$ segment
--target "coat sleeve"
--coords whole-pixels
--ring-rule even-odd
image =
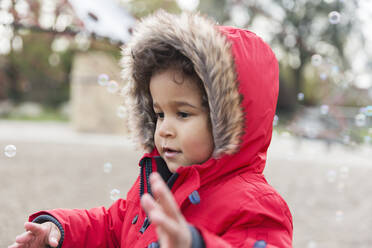
[[[126,211],[126,201],[122,199],[118,199],[111,207],[107,209],[103,207],[88,209],[90,210],[76,209],[57,209],[46,211],[41,211],[34,214],[29,217],[29,221],[33,220],[37,217],[44,214],[52,215],[55,218],[61,223],[64,231],[64,239],[62,247],[106,247],[108,248],[119,247],[122,227]]]
[[[292,234],[293,230],[292,219],[289,209],[285,202],[275,194],[271,194],[265,196],[257,201],[255,209],[250,208],[242,208],[236,218],[228,229],[221,235],[216,235],[204,227],[195,226],[199,231],[204,241],[207,248],[236,248],[240,247],[251,248],[292,248]]]

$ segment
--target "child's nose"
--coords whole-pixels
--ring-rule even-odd
[[[172,123],[169,119],[164,118],[164,119],[160,125],[158,125],[158,131],[160,136],[163,137],[167,137],[174,136],[175,134],[175,130]]]

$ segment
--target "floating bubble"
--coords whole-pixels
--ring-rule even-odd
[[[325,73],[321,73],[320,76],[321,80],[323,80],[323,81],[327,79],[328,77],[329,76]]]
[[[7,145],[4,150],[5,156],[8,156],[6,157],[11,158],[15,156],[16,154],[16,146],[12,145]]]
[[[371,137],[369,136],[364,136],[364,138],[363,139],[365,144],[369,144],[371,141]]]
[[[361,109],[361,111],[364,115],[368,116],[372,116],[372,105],[365,107]]]
[[[332,73],[333,75],[337,75],[339,72],[339,67],[335,65],[333,66],[332,67]]]
[[[327,105],[321,105],[320,109],[320,113],[323,115],[327,115],[329,111],[329,106]]]
[[[117,116],[122,119],[125,118],[126,114],[126,108],[123,106],[119,106],[117,110]]]
[[[280,118],[276,115],[275,114],[273,121],[273,126],[277,126],[279,119]]]
[[[336,11],[333,11],[329,13],[328,18],[330,23],[334,25],[334,24],[338,24],[339,23],[341,19],[341,15],[340,13]]]
[[[344,212],[341,210],[337,210],[335,214],[336,221],[339,222],[343,221],[344,217]]]
[[[311,61],[312,65],[316,67],[320,66],[322,63],[322,56],[318,54],[314,54],[313,56],[312,54]]]
[[[298,101],[303,101],[304,99],[304,93],[301,92],[297,94],[297,97]]]
[[[102,86],[106,86],[108,84],[109,80],[109,76],[106,74],[100,74],[98,77],[98,84]]]
[[[114,93],[118,91],[119,90],[119,86],[117,82],[113,80],[110,80],[107,85],[107,91],[110,93]]]
[[[355,125],[359,127],[365,126],[366,124],[366,115],[365,115],[361,113],[360,113],[356,115],[355,118]]]
[[[112,189],[110,193],[110,199],[114,201],[118,200],[120,197],[120,190],[116,189]]]
[[[336,171],[332,169],[333,170],[329,170],[327,173],[327,181],[330,183],[334,183],[336,181],[337,173]]]
[[[103,169],[104,173],[108,173],[107,174],[111,172],[112,170],[112,164],[108,162],[104,163]]]

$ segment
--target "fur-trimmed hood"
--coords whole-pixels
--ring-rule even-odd
[[[271,140],[272,124],[276,107],[278,92],[278,66],[277,61],[271,49],[257,36],[250,31],[229,27],[219,26],[207,18],[198,14],[184,13],[180,15],[169,14],[164,11],[159,11],[141,21],[134,31],[132,40],[123,48],[121,64],[123,68],[122,76],[126,84],[125,89],[125,104],[129,109],[128,118],[130,131],[142,147],[149,152],[154,151],[154,133],[156,122],[152,113],[151,99],[145,99],[144,89],[140,88],[133,78],[133,63],[132,50],[137,49],[144,49],[157,43],[166,43],[176,48],[193,62],[195,70],[203,82],[207,94],[210,111],[210,116],[215,147],[213,157],[202,165],[198,166],[202,170],[206,169],[209,164],[225,164],[220,170],[218,174],[244,167],[257,173],[262,173],[266,159],[266,152]],[[225,168],[226,163],[235,164],[229,168]]]

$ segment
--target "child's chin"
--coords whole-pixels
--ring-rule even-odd
[[[179,163],[174,162],[166,161],[168,168],[172,173],[175,173],[179,167],[184,166],[179,164]]]

